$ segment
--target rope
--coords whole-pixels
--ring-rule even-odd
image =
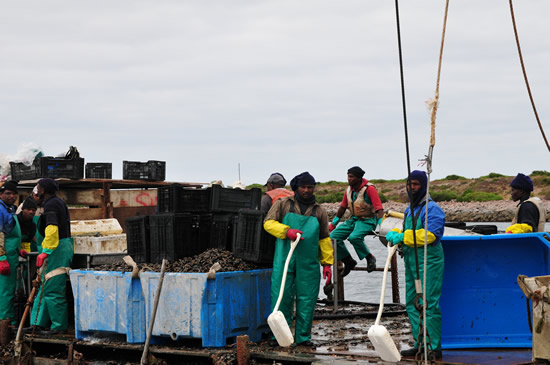
[[[537,122],[543,138],[549,151],[550,151],[550,145],[545,135],[544,130],[540,121],[531,91],[526,72],[521,50],[515,19],[512,0],[509,0],[511,16],[517,47],[521,66],[526,86],[531,103]]]

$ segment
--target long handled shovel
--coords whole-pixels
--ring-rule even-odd
[[[388,255],[384,269],[383,279],[379,309],[377,317],[374,324],[368,331],[368,336],[376,351],[381,358],[385,361],[395,362],[400,361],[401,356],[387,329],[383,326],[379,324],[382,314],[384,303],[385,291],[387,278],[387,274],[391,259],[397,249],[397,245],[390,247],[391,243],[388,243]]]
[[[20,358],[22,345],[23,341],[22,342],[23,327],[26,320],[29,315],[33,303],[38,290],[41,284],[41,277],[43,268],[46,264],[45,263],[42,267],[37,270],[36,278],[33,282],[33,287],[30,293],[26,303],[24,312],[19,325],[16,337],[14,351],[15,356],[18,360]]]
[[[297,233],[297,237],[295,241],[291,242],[291,246],[285,263],[279,295],[278,299],[273,311],[269,316],[267,320],[268,324],[280,347],[288,347],[295,341],[286,320],[284,314],[278,310],[280,304],[283,296],[287,272],[290,260],[293,253],[300,240],[301,235]]]

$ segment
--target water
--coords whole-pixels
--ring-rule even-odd
[[[349,275],[344,278],[345,300],[379,303],[383,276],[383,271],[376,271],[369,273],[366,271],[352,271]],[[366,236],[365,241],[369,249],[377,259],[377,267],[383,267],[387,256],[387,248],[380,242],[379,238],[372,236]],[[397,258],[400,300],[403,304],[405,300],[405,273],[403,260],[398,254]],[[508,222],[478,222],[480,223],[466,222],[467,225],[481,224],[482,225],[496,225],[499,232],[503,232],[511,224]],[[388,304],[392,302],[391,276],[388,272],[388,276],[384,301]],[[358,261],[358,266],[366,267],[366,260],[359,261],[359,260],[352,245],[346,241],[346,247],[356,261]],[[546,223],[545,228],[545,232],[550,232],[550,223]],[[320,298],[325,298],[324,294],[321,289]],[[321,287],[325,284],[322,280]]]

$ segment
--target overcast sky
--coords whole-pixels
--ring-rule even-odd
[[[271,172],[282,172],[288,180],[306,169],[319,181],[345,180],[348,167],[360,165],[369,179],[399,179],[407,174],[394,1],[252,0],[179,0],[175,1],[43,1],[3,2],[0,14],[0,109],[2,125],[2,154],[14,156],[25,142],[40,146],[45,155],[57,155],[76,145],[86,162],[113,162],[113,178],[122,178],[122,161],[166,160],[166,181],[208,182],[219,179],[229,185],[238,179],[238,163],[242,180],[247,184],[264,183]],[[524,83],[514,37],[508,0],[462,0],[450,2],[441,79],[432,180],[455,174],[474,178],[494,172],[510,175],[550,169],[549,154],[535,119]],[[445,0],[408,0],[399,2],[403,51],[410,154],[413,170],[428,151],[430,118],[424,101],[434,96]],[[550,1],[531,0],[514,2],[517,25],[530,84],[545,132],[550,135],[550,21]]]

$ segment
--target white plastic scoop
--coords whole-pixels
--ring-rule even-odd
[[[298,233],[295,241],[291,242],[290,250],[286,259],[280,289],[280,293],[276,304],[272,313],[268,316],[267,322],[280,347],[288,347],[295,341],[286,320],[284,314],[278,310],[280,304],[283,296],[287,272],[290,260],[293,253],[300,240],[301,234]]]
[[[395,362],[400,361],[401,356],[387,329],[383,326],[379,325],[383,309],[388,269],[392,258],[398,246],[391,246],[391,243],[388,243],[388,255],[384,269],[380,303],[378,314],[374,324],[368,331],[368,336],[376,351],[381,358],[385,361]]]

